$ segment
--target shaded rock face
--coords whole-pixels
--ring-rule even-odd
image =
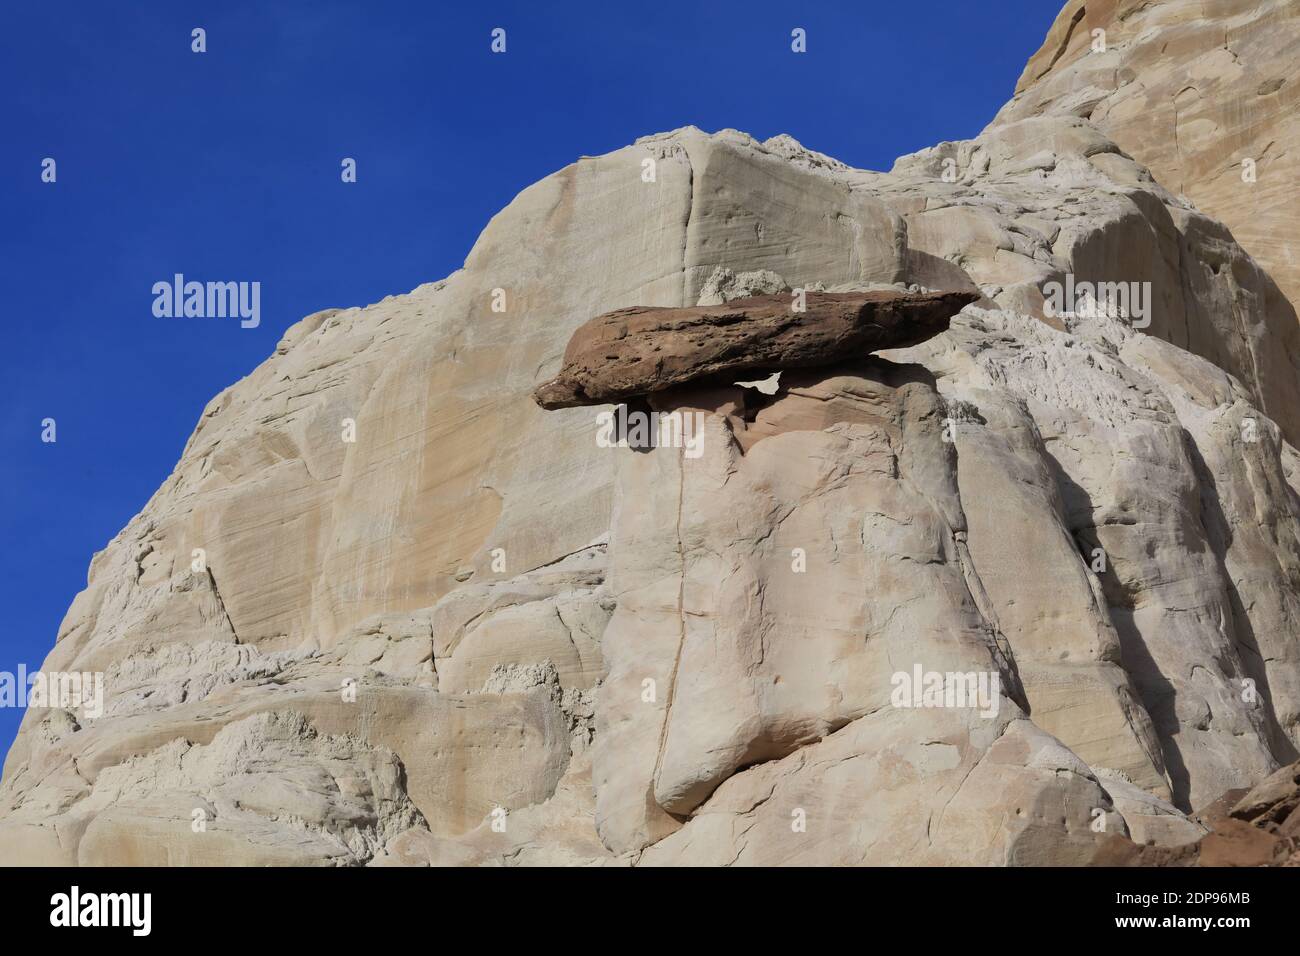
[[[1300,740],[1300,485],[1293,316],[1273,309],[1267,276],[1222,225],[1177,196],[1084,117],[1046,112],[900,159],[889,174],[856,170],[790,140],[680,129],[571,165],[524,191],[487,225],[461,271],[364,309],[327,310],[293,325],[267,362],[209,403],[172,474],[134,520],[95,557],[43,667],[105,674],[103,716],[76,709],[30,709],[0,780],[0,859],[21,863],[260,862],[345,865],[858,863],[1039,864],[1090,862],[1109,838],[1192,845],[1207,831],[1190,813],[1295,761]],[[601,444],[598,407],[537,408],[533,389],[564,371],[566,344],[591,316],[634,307],[699,311],[794,289],[842,293],[961,290],[979,298],[921,343],[824,365],[786,368],[766,393],[716,374],[649,391],[647,409],[700,422],[701,455],[668,442],[637,449]],[[1050,309],[1046,286],[1069,278],[1150,285],[1144,323],[1120,310]]]
[[[724,373],[736,374],[760,370],[828,365],[877,350],[913,346],[946,330],[951,316],[980,297],[972,292],[909,294],[882,291],[863,293],[800,293],[793,296],[756,296],[693,309],[627,308],[599,316],[579,328],[568,343],[560,376],[538,387],[533,396],[541,407],[551,409],[616,402]]]

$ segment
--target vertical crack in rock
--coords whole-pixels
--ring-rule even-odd
[[[676,456],[678,467],[678,490],[675,523],[676,546],[679,559],[679,575],[677,601],[679,639],[670,675],[670,684],[660,731],[656,760],[651,782],[653,787],[659,780],[672,717],[672,709],[676,696],[679,670],[686,643],[686,616],[684,608],[684,596],[687,570],[686,558],[681,526],[684,503],[685,485],[685,452],[679,452]]]
[[[215,578],[212,568],[207,566],[207,577],[219,610],[226,624],[234,638],[234,643],[238,644],[242,643],[235,628]]]
[[[687,171],[688,175],[686,211],[682,233],[681,256],[681,289],[680,302],[682,307],[690,306],[691,302],[688,296],[690,283],[689,265],[687,261],[690,239],[690,233],[695,204],[695,178],[694,163],[689,150],[684,150],[687,161]]]

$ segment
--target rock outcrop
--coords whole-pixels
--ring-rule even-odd
[[[1265,272],[1265,310],[1293,315],[1300,294],[1300,193],[1295,188],[1296,155],[1300,148],[1300,84],[1293,75],[1300,56],[1300,5],[1288,0],[1068,0],[1039,51],[1028,61],[1012,100],[1003,109],[994,125],[1047,115],[1083,117],[1151,171],[1157,181],[1227,227]],[[1270,345],[1296,353],[1296,339],[1273,340]]]
[[[1230,791],[1196,817],[1196,823],[1207,831],[1194,841],[1172,846],[1160,841],[1131,841],[1117,838],[1103,846],[1094,862],[1098,865],[1119,866],[1250,866],[1300,866],[1300,762],[1278,770],[1252,789]]]
[[[104,710],[30,708],[0,781],[0,859],[15,863],[630,864],[1070,864],[1094,862],[1114,839],[1195,845],[1208,830],[1192,813],[1295,762],[1300,739],[1300,377],[1294,310],[1231,234],[1080,114],[1014,108],[978,137],[900,158],[889,174],[856,170],[790,140],[681,128],[569,166],[527,189],[488,223],[461,271],[364,309],[326,310],[291,327],[267,362],[208,404],[171,477],[93,561],[44,668],[104,673]],[[748,296],[788,297],[794,288],[902,304],[947,289],[941,334],[855,343],[856,354],[792,350],[777,330],[751,365],[709,355],[713,336],[598,395],[636,395],[643,412],[695,423],[694,444],[601,442],[602,409],[532,398],[539,383],[583,369],[586,401],[606,372],[565,347],[593,314],[662,308],[697,317],[738,314]],[[1139,10],[1156,33],[1174,0]],[[629,325],[630,358],[654,348]],[[760,389],[730,377],[780,371]],[[1091,286],[1096,301],[1060,294]]]
[[[733,375],[755,371],[829,365],[878,350],[913,346],[946,330],[951,317],[980,296],[971,292],[911,294],[894,292],[833,293],[801,291],[797,296],[766,295],[743,298],[720,305],[691,308],[626,308],[596,317],[576,330],[566,349],[560,374],[534,391],[539,406],[552,409],[617,402],[726,373]]]

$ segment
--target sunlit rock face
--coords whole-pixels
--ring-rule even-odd
[[[1294,360],[1300,353],[1300,331],[1287,331],[1300,299],[1300,193],[1295,188],[1296,155],[1300,145],[1300,85],[1293,76],[1300,51],[1300,6],[1289,0],[1070,0],[1061,12],[1041,48],[1027,63],[1013,98],[1000,113],[993,126],[1036,116],[1052,115],[1084,117],[1149,170],[1161,184],[1228,228],[1258,267],[1207,255],[1204,267],[1230,268],[1240,284],[1275,321],[1270,322],[1271,334],[1252,349],[1262,369],[1277,349],[1288,354],[1266,374],[1293,377]],[[1287,432],[1295,442],[1295,401],[1268,409],[1276,420],[1292,422]]]
[[[1135,148],[1076,111],[1029,108],[1032,95],[1082,60],[1075,39],[982,136],[900,158],[890,173],[859,171],[784,138],[679,129],[567,167],[524,191],[487,225],[461,271],[364,309],[329,310],[298,322],[262,366],[210,402],[175,469],[137,517],[92,560],[86,589],[73,600],[44,669],[103,674],[103,705],[30,708],[0,783],[0,859],[21,863],[567,864],[1068,864],[1089,862],[1112,837],[1185,845],[1205,833],[1187,814],[1294,761],[1300,736],[1300,475],[1295,318],[1260,264]],[[910,347],[782,369],[762,386],[685,379],[620,405],[540,409],[533,391],[559,375],[571,336],[593,317],[623,308],[702,309],[758,295],[790,301],[804,294],[967,292],[972,300],[941,333]],[[1171,36],[1165,59],[1181,56],[1180,3],[1167,0],[1132,15]],[[1296,39],[1294,19],[1277,15],[1269,30]],[[627,441],[634,412],[649,431]]]

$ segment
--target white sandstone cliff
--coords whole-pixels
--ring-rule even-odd
[[[1300,363],[1295,312],[1227,229],[1169,191],[1086,118],[1045,112],[1003,116],[979,137],[901,158],[889,174],[854,170],[781,136],[762,144],[737,131],[676,130],[567,167],[527,189],[488,224],[460,272],[367,308],[318,312],[289,329],[272,357],[209,404],[174,471],[142,511],[95,559],[44,667],[106,673],[105,715],[32,709],[5,764],[0,794],[0,858],[17,863],[582,864],[1084,864],[1106,831],[1177,844],[1203,832],[1182,813],[1293,761],[1300,738],[1300,454]],[[704,455],[597,447],[594,408],[541,412],[529,393],[555,372],[571,332],[593,315],[629,305],[681,306],[797,287],[848,289],[895,283],[981,290],[984,298],[926,344],[825,369],[785,370],[777,394],[748,420],[734,413],[740,389],[676,389],[659,405],[706,414]],[[1151,326],[1108,316],[1059,316],[1044,310],[1043,285],[1065,278],[1151,283]],[[891,678],[919,664],[925,671],[998,674],[997,710],[892,707]]]

